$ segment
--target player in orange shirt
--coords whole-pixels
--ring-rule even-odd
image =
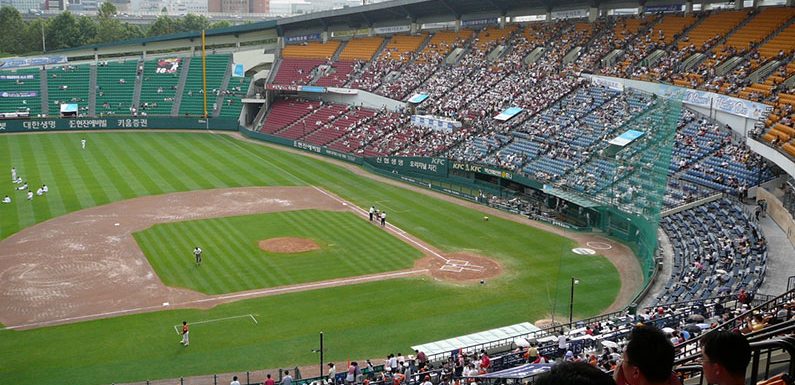
[[[182,340],[179,342],[185,346],[189,346],[189,326],[188,326],[186,321],[183,321],[182,332]]]

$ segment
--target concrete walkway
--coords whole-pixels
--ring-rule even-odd
[[[783,293],[787,290],[788,277],[795,275],[795,247],[791,244],[783,231],[768,215],[759,220],[760,228],[768,241],[768,257],[766,275],[765,279],[759,290],[759,293],[770,295],[779,295]]]

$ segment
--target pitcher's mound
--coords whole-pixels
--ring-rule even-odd
[[[276,253],[298,253],[321,249],[320,246],[311,239],[292,237],[281,237],[279,238],[273,238],[259,241],[258,245],[264,251]]]

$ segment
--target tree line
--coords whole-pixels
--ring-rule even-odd
[[[49,51],[86,45],[190,31],[200,31],[204,29],[222,28],[232,26],[228,21],[220,21],[212,23],[204,16],[192,14],[179,18],[172,18],[166,15],[161,15],[151,24],[147,26],[132,24],[118,19],[117,9],[113,4],[106,2],[100,6],[96,16],[77,16],[66,10],[52,19],[40,17],[26,22],[17,8],[7,6],[0,7],[0,55],[21,55],[42,53],[45,49]]]

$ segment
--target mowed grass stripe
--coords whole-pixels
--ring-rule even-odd
[[[83,178],[85,171],[82,164],[76,162],[74,157],[68,153],[75,150],[74,148],[68,149],[63,140],[52,140],[51,143],[54,153],[63,167],[64,172],[69,185],[68,189],[70,189],[80,204],[77,208],[84,208],[96,206],[97,202],[94,196],[90,193]],[[53,188],[61,188],[62,182],[54,183]]]
[[[100,176],[94,173],[95,160],[90,155],[86,154],[87,150],[82,150],[76,145],[66,142],[60,142],[62,149],[62,153],[67,155],[78,170],[78,189],[82,188],[85,192],[91,196],[94,202],[94,206],[110,202],[111,199],[108,193],[114,189],[108,180],[100,180]]]
[[[273,263],[271,259],[266,257],[263,251],[259,249],[258,242],[262,239],[250,239],[233,224],[228,220],[224,218],[214,221],[219,234],[225,237],[225,239],[232,239],[236,242],[232,246],[242,262],[245,267],[246,265],[253,276],[261,279],[269,286],[279,286],[285,284],[286,273],[277,265]],[[249,249],[255,248],[253,254]]]
[[[20,155],[25,166],[25,175],[22,175],[24,182],[28,184],[27,190],[16,190],[16,201],[19,210],[21,209],[23,213],[20,217],[24,216],[25,220],[34,223],[47,215],[42,205],[42,202],[37,201],[35,193],[41,179],[38,173],[35,154],[29,140],[26,136],[25,140],[20,141],[20,145],[18,149]],[[27,193],[29,190],[33,192],[34,196],[32,201],[27,201]],[[19,184],[14,186],[15,188],[23,186]]]
[[[271,148],[242,141],[224,135],[219,139],[226,143],[230,150],[236,152],[238,157],[242,159],[244,163],[253,169],[259,171],[264,175],[270,175],[273,179],[273,185],[307,185],[305,179],[297,176],[295,172],[301,170],[300,165],[303,157],[297,156],[281,151],[275,150]],[[282,156],[286,156],[285,163],[280,166],[275,164]]]
[[[185,191],[189,188],[174,174],[181,174],[180,170],[176,169],[173,164],[168,163],[159,153],[159,151],[151,147],[157,142],[165,139],[157,137],[150,138],[146,135],[137,136],[135,135],[130,135],[124,140],[140,159],[136,161],[137,165],[154,179],[157,184],[155,187],[159,190],[159,193],[181,191]]]
[[[248,186],[255,182],[259,179],[255,174],[248,171],[251,165],[246,165],[240,162],[237,155],[234,151],[230,153],[228,146],[222,148],[218,146],[225,144],[220,142],[211,136],[208,140],[199,140],[196,138],[189,143],[180,141],[177,142],[195,147],[203,156],[212,159],[222,159],[224,163],[224,170],[222,170],[220,164],[209,161],[209,170],[219,179],[224,180],[224,186]]]
[[[142,232],[152,232],[161,239],[152,240],[166,245],[161,248],[142,242],[141,247],[156,269],[169,269],[168,275],[179,281],[171,284],[211,294],[215,294],[309,282],[390,271],[409,267],[422,254],[391,235],[348,212],[328,212],[316,210],[293,211],[162,224]],[[293,237],[313,239],[321,246],[320,250],[288,254],[269,253],[258,249],[257,241],[278,237]],[[167,258],[172,254],[187,254],[198,244],[205,252],[205,262],[199,275],[188,265],[158,262],[159,258]],[[135,236],[141,241],[150,238]],[[362,237],[361,232],[371,235]],[[377,258],[371,256],[375,251]]]
[[[118,135],[111,135],[111,139],[118,150],[117,156],[129,167],[138,180],[142,182],[150,194],[158,194],[178,191],[177,187],[171,184],[171,180],[166,176],[161,174],[161,170],[167,166],[162,166],[149,155],[149,151],[141,148],[140,138],[124,133]]]
[[[145,247],[152,252],[162,255],[164,246],[167,244],[166,240],[161,237],[161,233],[156,230],[152,230],[154,231],[134,233],[134,237],[138,243],[142,248]],[[160,280],[167,285],[177,281],[170,266],[172,262],[169,258],[158,258],[155,265],[155,261],[150,260],[150,264],[157,273]]]
[[[220,280],[216,279],[206,272],[205,266],[197,266],[192,251],[195,246],[195,234],[186,230],[180,226],[161,226],[165,237],[179,241],[170,243],[164,254],[178,257],[172,258],[174,271],[174,276],[178,279],[177,286],[189,288],[203,285],[214,290],[223,290],[224,286]]]
[[[103,140],[97,140],[100,136],[91,136],[90,139],[93,145],[85,150],[80,150],[79,152],[88,168],[91,172],[90,175],[94,176],[97,182],[97,186],[104,194],[106,198],[100,202],[103,203],[117,201],[130,197],[132,195],[126,195],[121,192],[119,186],[123,184],[122,190],[131,191],[124,180],[117,175],[109,175],[108,171],[113,169],[105,160],[98,148],[104,146]]]
[[[203,180],[202,187],[207,188],[234,187],[245,185],[246,183],[229,177],[233,173],[224,173],[220,171],[215,162],[207,162],[199,157],[207,157],[208,155],[201,147],[197,145],[198,141],[190,141],[177,139],[170,143],[174,148],[174,152],[188,154],[190,156],[180,157],[180,161],[185,165],[185,169],[194,170],[204,170],[198,174],[200,184]],[[210,158],[213,159],[224,159],[222,158]]]
[[[231,252],[220,254],[216,248],[208,249],[201,244],[206,241],[214,245],[226,243],[230,245],[231,241],[222,237],[216,232],[214,232],[208,221],[197,221],[181,227],[183,234],[187,234],[189,239],[195,240],[195,244],[203,249],[203,255],[202,270],[198,277],[197,286],[201,286],[203,282],[212,282],[213,293],[224,293],[238,291],[235,277],[231,274],[215,274],[211,271],[218,269],[228,272],[234,272],[235,268],[240,266],[236,263],[237,253]],[[211,265],[213,269],[208,269]]]
[[[38,219],[45,220],[51,217],[59,216],[64,214],[68,211],[64,203],[64,199],[60,190],[52,187],[52,182],[47,182],[57,180],[54,169],[50,163],[43,159],[35,161],[42,186],[47,183],[48,187],[48,192],[43,198],[47,206],[49,217]],[[44,136],[38,135],[30,135],[31,139],[31,147],[35,154],[40,154],[45,153],[50,150],[44,146]]]
[[[128,178],[129,175],[124,175],[120,163],[112,153],[107,150],[112,145],[108,135],[95,135],[97,145],[91,147],[90,154],[96,160],[98,165],[101,169],[104,177],[115,189],[119,196],[119,198],[112,197],[113,201],[135,197],[147,193],[147,191],[140,188],[140,186],[134,187],[131,185],[137,181],[132,178]]]
[[[9,211],[13,210],[16,220],[20,227],[30,226],[35,220],[31,207],[27,203],[25,195],[20,190],[16,190],[21,186],[18,184],[10,184],[8,194],[12,201],[13,206],[8,208]],[[11,141],[10,150],[11,158],[15,163],[17,170],[17,176],[24,180],[28,177],[24,175],[25,170],[30,167],[28,162],[30,158],[27,159],[23,157],[22,140]]]
[[[167,164],[176,169],[177,172],[172,173],[179,180],[186,190],[193,190],[211,187],[211,184],[205,179],[203,170],[195,169],[190,167],[185,163],[201,155],[192,149],[189,152],[181,154],[174,150],[172,142],[180,140],[178,138],[173,138],[169,143],[164,140],[156,140],[150,142],[153,150],[156,154],[155,158],[160,162],[160,165]]]
[[[0,186],[4,186],[0,191],[2,197],[8,196],[13,199],[12,203],[15,203],[17,198],[15,188],[16,184],[11,183],[10,168],[21,163],[14,157],[13,150],[14,145],[12,141],[7,140],[9,136],[0,135],[0,149],[4,149],[0,153],[0,164],[6,164],[12,166],[5,170],[0,170]],[[0,219],[0,234],[9,234],[13,228],[12,224],[19,223],[19,217],[18,208],[13,205],[0,205]]]

